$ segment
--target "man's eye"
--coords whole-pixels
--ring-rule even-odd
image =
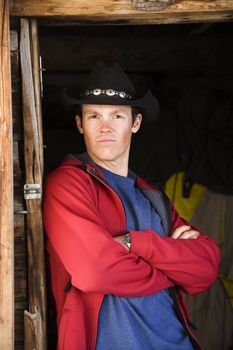
[[[116,119],[120,119],[124,117],[123,116],[119,114],[116,114],[115,117]]]
[[[94,119],[98,118],[96,114],[92,114],[91,116],[90,114],[88,118],[90,119]]]

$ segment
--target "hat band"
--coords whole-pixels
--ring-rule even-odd
[[[132,96],[123,91],[117,91],[112,89],[108,89],[94,88],[96,89],[88,90],[84,91],[81,95],[81,97],[93,95],[96,96],[102,95],[106,95],[110,97],[114,96],[118,96],[123,99],[132,99]]]

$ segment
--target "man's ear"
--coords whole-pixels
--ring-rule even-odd
[[[75,116],[76,122],[76,124],[78,129],[81,134],[83,134],[82,119],[79,115],[77,115]]]
[[[136,133],[140,128],[142,120],[142,114],[138,113],[133,122],[132,131],[132,133]]]

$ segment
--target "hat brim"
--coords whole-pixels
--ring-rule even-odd
[[[75,93],[74,89],[65,89],[63,93],[62,102],[63,100],[63,105],[68,106],[72,106],[85,104],[106,105],[125,105],[135,107],[137,107],[142,114],[143,119],[143,123],[149,123],[154,122],[157,118],[159,114],[159,102],[151,92],[150,90],[142,97],[134,100],[124,99],[118,96],[112,96],[100,95],[96,96],[92,95],[79,99],[75,98]]]

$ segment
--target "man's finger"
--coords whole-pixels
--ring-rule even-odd
[[[177,228],[176,229],[171,235],[170,237],[174,239],[178,239],[180,236],[180,235],[189,230],[190,230],[190,226],[186,225],[183,225]]]
[[[178,239],[197,239],[200,235],[201,234],[197,231],[193,230],[188,230],[190,231],[187,231],[181,234]]]

